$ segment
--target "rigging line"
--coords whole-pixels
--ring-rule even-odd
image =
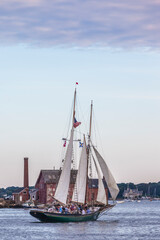
[[[76,163],[77,153],[76,149],[77,151],[76,146],[74,141],[73,146],[73,148],[72,153],[73,151],[72,160],[73,162],[72,163],[73,169],[76,169]],[[77,138],[77,134],[75,132],[75,138]]]
[[[95,168],[96,171],[96,167],[95,164],[96,164],[99,170],[100,167],[96,157],[93,155],[93,152],[91,152],[91,156],[93,160],[93,164]],[[96,172],[96,179],[97,177],[97,170]],[[101,173],[102,176],[102,171],[100,171]]]
[[[94,122],[93,120],[94,124],[93,122],[94,125],[95,133],[98,132],[98,136],[100,141],[100,144],[103,156],[105,157],[105,153],[104,152],[102,140],[98,125],[94,111],[93,109]],[[96,141],[96,146],[97,144],[97,139]]]
[[[92,147],[93,149],[93,147],[91,139],[90,142],[90,156],[92,164],[92,178],[96,178],[97,177],[95,165],[93,164],[94,162],[93,158],[94,159],[95,159],[93,155]]]
[[[87,119],[83,116],[88,115],[89,110],[88,106],[86,112],[88,113],[84,115],[84,111],[83,113],[82,109],[79,98],[77,96],[77,102],[79,106],[80,111],[82,116],[82,120],[85,131],[86,133],[88,130],[87,131],[88,127],[88,121],[85,120]]]
[[[84,132],[78,130],[74,130],[74,132],[84,135]]]
[[[90,172],[89,176],[90,176],[91,190],[91,203],[93,207],[94,203],[94,197],[95,199],[93,186],[94,185],[93,170],[93,165],[94,167],[93,163],[94,165],[92,158],[93,160],[93,155],[90,147],[90,151],[89,149],[90,152],[89,157],[89,168]]]
[[[77,150],[75,145],[76,145],[74,141],[72,151],[72,167],[74,171],[76,168],[76,160],[75,160],[77,157]],[[75,194],[74,195],[75,200],[79,201],[77,200],[78,198],[77,194],[78,196],[77,189],[77,184],[75,180],[74,188],[73,189],[73,193],[71,194]],[[77,137],[77,133],[76,136],[74,137]]]
[[[63,131],[63,135],[60,136],[62,136],[61,139],[64,137],[64,133],[66,130],[67,128],[67,134],[66,138],[68,138],[69,134],[70,127],[70,123],[72,118],[72,112],[74,101],[72,101],[72,104],[70,112],[67,118],[68,118],[68,121],[66,121],[66,124]],[[61,162],[63,159],[64,161],[66,150],[66,148],[64,152],[64,148],[61,144],[61,149],[60,160],[62,166],[63,166],[63,162]]]
[[[79,114],[79,110],[77,102],[78,95],[76,91],[75,107],[75,116],[74,116],[78,122],[82,122],[81,121]],[[80,129],[81,129],[81,124],[77,127]],[[74,132],[78,132],[77,133],[79,132],[75,129],[74,128]],[[73,102],[73,104],[74,104],[74,103]]]
[[[94,130],[92,136],[93,134],[93,138],[95,138],[95,143],[97,146],[97,135],[95,123],[95,119],[94,108],[93,110],[93,119],[92,123],[93,121],[93,126]]]
[[[75,170],[76,169],[75,162],[76,148],[73,148],[72,151],[72,158],[73,164],[72,162],[73,170]],[[73,193],[71,194],[74,194],[75,200],[77,200],[78,202],[77,197],[78,193],[77,192],[77,183],[76,182],[78,181],[75,180],[74,188],[73,189]],[[77,176],[76,177],[77,179]]]
[[[76,141],[80,138],[79,137],[78,135],[80,131],[77,131],[76,128],[74,128],[75,136],[74,136],[76,140],[74,140],[74,164],[73,168],[74,166],[75,170],[78,164],[78,154],[77,145],[75,141]],[[75,117],[77,121],[80,121],[79,114],[79,110],[77,104],[77,95],[79,94],[76,94],[75,109]],[[80,129],[81,129],[81,124],[77,127]]]
[[[78,122],[81,122],[81,118],[79,112],[78,104],[76,100],[76,119]],[[81,131],[81,124],[78,126],[78,128],[80,131],[79,132]],[[77,130],[75,130],[78,133],[78,131]],[[78,98],[78,96],[77,97]],[[78,94],[77,94],[78,95]],[[77,99],[76,99],[77,100]]]
[[[66,138],[68,138],[70,127],[71,120],[72,118],[73,110],[74,100],[72,100],[71,108],[70,109],[70,113],[68,115],[67,119],[66,124],[63,131],[63,136],[61,137],[64,137],[64,133],[66,130],[67,128],[67,134]]]

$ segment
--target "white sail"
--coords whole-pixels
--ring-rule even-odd
[[[66,203],[68,192],[70,180],[71,164],[72,157],[73,143],[73,135],[74,131],[72,127],[70,139],[66,153],[65,160],[61,175],[58,183],[54,197],[57,200],[64,204],[66,204]]]
[[[82,150],[79,165],[78,172],[76,180],[76,182],[72,197],[72,201],[78,202],[81,203],[85,203],[86,184],[87,178],[87,153],[86,146],[85,135],[84,137],[84,141]]]
[[[96,150],[94,146],[93,147],[94,151],[99,163],[101,169],[104,177],[106,181],[108,187],[113,200],[115,200],[119,192],[119,189],[114,178],[111,173],[109,169],[104,160],[97,150]]]
[[[97,197],[97,201],[102,203],[106,205],[107,203],[106,193],[105,190],[102,178],[101,173],[95,160],[93,156],[92,155],[93,159],[97,173],[98,177],[98,190]]]

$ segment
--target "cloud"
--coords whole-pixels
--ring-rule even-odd
[[[159,101],[160,100],[160,96],[156,95],[158,96],[150,95],[145,95],[141,94],[143,95],[110,95],[106,96],[109,98],[120,99],[126,99],[130,100],[128,99],[133,100],[131,99],[136,100],[155,100]]]
[[[21,43],[44,47],[61,45],[68,46],[74,46],[83,47],[94,46],[120,48],[149,48],[159,50],[160,46],[160,0],[133,0],[135,1],[127,0],[106,0],[53,0],[2,0],[0,3],[0,44],[14,44]]]

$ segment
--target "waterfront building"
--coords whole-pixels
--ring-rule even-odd
[[[29,191],[30,201],[33,202],[35,202],[38,198],[38,190],[34,188],[30,190]]]
[[[17,190],[17,191],[13,193],[13,199],[16,205],[17,204],[21,204],[25,202],[29,199],[29,188],[27,187],[25,188],[21,188]]]
[[[37,199],[39,203],[48,204],[52,203],[54,199],[54,196],[57,185],[60,177],[61,172],[61,168],[60,170],[56,169],[58,170],[41,170],[35,185],[35,187],[38,191],[37,195]],[[98,190],[98,179],[90,179],[88,180],[87,191],[87,197],[90,202],[94,199],[96,198]],[[73,170],[72,168],[71,172],[70,183],[68,195],[68,200],[71,201],[74,188],[76,180],[77,172],[77,170]],[[104,180],[104,184],[106,191],[106,195],[107,193],[107,186],[105,181]]]
[[[138,189],[130,189],[128,186],[126,191],[125,189],[123,195],[123,196],[125,199],[129,199],[133,200],[138,199],[142,197],[143,191],[138,191]]]

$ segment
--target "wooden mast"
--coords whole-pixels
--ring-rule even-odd
[[[92,113],[93,105],[93,101],[91,101],[91,105],[90,118],[90,122],[89,135],[89,144],[90,142],[91,134],[92,120]]]
[[[75,116],[75,112],[76,98],[76,86],[75,88],[74,97],[73,110],[73,114],[72,125],[72,129],[75,129],[74,128]],[[73,156],[73,148],[72,150],[72,158]],[[78,189],[76,187],[75,185],[75,189],[76,189]],[[77,194],[77,190],[76,190],[76,194]],[[75,130],[73,130],[73,131],[74,131]]]
[[[90,151],[90,147],[91,137],[92,123],[92,118],[93,104],[93,99],[91,102],[90,118],[90,122],[89,135],[89,140],[88,138],[89,144],[88,142],[89,146],[88,159],[88,163],[89,165]],[[93,200],[95,199],[92,199],[93,198],[92,193],[93,195],[92,186],[92,181],[91,179],[91,204],[93,207]],[[90,164],[91,178],[92,178],[92,171],[91,166]],[[91,162],[90,163],[91,165]]]
[[[74,101],[73,110],[73,114],[72,127],[73,127],[75,119],[75,111],[76,97],[76,89],[75,87],[74,97]]]
[[[92,120],[92,113],[93,105],[93,101],[91,101],[91,106],[90,115],[90,119],[89,132],[88,139],[87,154],[87,176],[86,180],[87,178],[86,183],[86,191],[85,204],[87,201],[87,193],[88,191],[87,190],[89,186],[88,187],[89,182],[88,179],[89,181],[88,177],[88,173],[89,161],[90,147],[90,142],[91,134]]]

